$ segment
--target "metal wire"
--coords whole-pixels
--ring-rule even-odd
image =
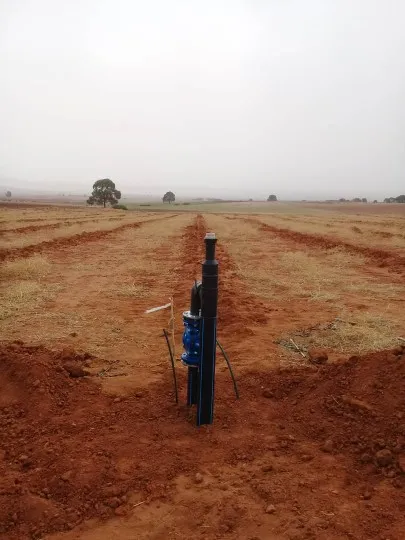
[[[235,377],[234,376],[229,358],[228,358],[226,353],[222,346],[218,340],[216,340],[216,342],[222,353],[224,357],[231,375],[234,387],[235,394],[237,399],[239,399],[239,393]]]
[[[176,374],[174,360],[173,353],[170,344],[169,337],[167,332],[164,328],[163,331],[169,351],[171,361],[172,369],[174,384],[175,396],[176,404],[178,404],[178,391]]]

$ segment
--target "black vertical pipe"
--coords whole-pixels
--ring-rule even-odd
[[[218,263],[215,259],[215,250],[216,238],[214,233],[207,233],[205,238],[206,252],[206,258],[202,265],[202,302],[201,306],[202,328],[202,341],[201,360],[199,372],[199,393],[197,407],[197,425],[207,424],[211,424],[213,420],[214,394],[215,386],[216,334],[218,293]]]
[[[189,367],[188,370],[187,394],[187,405],[189,406],[197,404],[198,398],[198,383],[199,375],[197,367]]]
[[[191,290],[190,313],[190,314],[194,316],[198,316],[200,315],[201,305],[201,282],[196,280]]]

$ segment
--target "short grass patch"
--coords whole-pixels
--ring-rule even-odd
[[[142,284],[137,284],[134,282],[130,283],[124,283],[116,286],[110,293],[118,296],[125,297],[140,298],[144,298],[148,296],[149,291],[149,287]]]
[[[0,320],[4,320],[15,316],[22,313],[29,313],[41,303],[52,298],[55,292],[55,286],[46,286],[37,281],[31,280],[19,280],[10,283],[0,291]]]
[[[5,278],[12,279],[40,279],[49,273],[51,269],[51,264],[47,258],[41,255],[35,255],[28,258],[24,258],[8,261],[3,264],[0,269],[0,275]]]
[[[287,345],[295,343],[305,353],[312,348],[336,351],[346,354],[361,354],[373,351],[383,350],[394,346],[400,343],[398,336],[398,325],[382,315],[370,312],[352,314],[344,313],[329,324],[320,324],[310,328],[296,331],[282,336],[278,342]],[[294,346],[287,346],[294,351]]]
[[[247,278],[256,291],[262,297],[272,299],[287,295],[317,301],[329,302],[337,299],[345,289],[352,273],[354,281],[358,279],[354,270],[365,261],[361,255],[352,255],[343,250],[332,250],[326,253],[322,259],[314,255],[301,251],[284,251],[272,260],[261,264],[259,260],[266,260],[258,254],[257,259],[253,258],[244,265],[239,266],[238,270]]]

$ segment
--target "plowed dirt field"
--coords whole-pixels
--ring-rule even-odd
[[[175,212],[135,212],[21,205],[0,209],[0,333],[0,538],[6,540],[228,539],[403,540],[405,528],[405,261],[404,218],[398,214],[335,212],[304,207],[300,215],[290,211],[263,214]],[[195,412],[185,406],[186,372],[180,362],[182,329],[181,313],[189,307],[190,289],[195,278],[199,278],[204,251],[203,239],[206,231],[216,231],[220,279],[218,336],[229,356],[239,385],[240,399],[236,401],[227,367],[221,356],[217,357],[215,417],[213,426],[195,427]],[[179,405],[175,403],[171,368],[162,329],[169,329],[170,309],[145,315],[146,309],[165,304],[174,299],[175,364],[179,387]]]

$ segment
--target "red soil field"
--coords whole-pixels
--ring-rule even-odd
[[[171,381],[162,381],[160,387],[122,397],[106,396],[90,376],[74,378],[68,375],[91,364],[92,360],[68,350],[58,353],[17,343],[2,347],[0,355],[1,412],[0,421],[2,452],[0,490],[0,518],[2,539],[41,538],[46,533],[71,529],[89,518],[107,519],[129,514],[133,505],[131,495],[134,491],[145,504],[171,503],[174,479],[180,475],[190,478],[190,483],[205,491],[203,508],[198,506],[198,496],[184,518],[187,527],[194,527],[207,513],[210,526],[203,535],[208,538],[237,531],[240,538],[249,528],[251,514],[280,535],[285,512],[291,518],[287,538],[342,538],[349,534],[354,538],[390,537],[405,509],[405,435],[403,417],[405,402],[405,355],[403,349],[371,354],[318,368],[246,373],[240,380],[241,401],[235,403],[229,381],[220,377],[215,427],[197,430],[185,407],[174,405]],[[243,481],[246,500],[240,508],[239,495],[222,516],[212,515],[208,504],[212,482],[215,486],[212,503],[216,503],[218,489],[231,495],[237,480]],[[343,504],[350,505],[343,515],[334,512]],[[312,519],[315,507],[318,519]]]
[[[265,225],[256,218],[161,214],[141,221],[137,218],[110,231],[94,231],[4,251],[6,261],[22,260],[40,252],[48,258],[52,273],[41,278],[40,286],[67,283],[54,297],[28,313],[21,309],[10,319],[6,314],[4,339],[0,344],[0,538],[6,540],[34,539],[65,540],[202,538],[207,539],[291,540],[402,539],[405,526],[405,346],[398,345],[364,354],[347,354],[328,350],[329,361],[320,365],[281,350],[276,340],[285,329],[309,327],[334,315],[334,304],[289,296],[288,291],[271,299],[253,292],[232,252],[232,231],[249,239],[242,245],[249,257],[257,256],[257,268],[285,252],[311,249],[322,264],[322,252],[336,247],[365,256],[368,279],[399,286],[404,265],[401,257],[389,250],[377,250],[328,238]],[[192,280],[200,275],[204,236],[214,223],[220,229],[216,255],[220,263],[219,338],[229,353],[237,378],[241,399],[235,400],[231,379],[221,357],[217,357],[215,424],[196,428],[194,412],[185,406],[186,374],[179,362],[175,362],[180,392],[179,406],[175,404],[170,365],[161,330],[167,323],[167,311],[148,317],[143,312],[173,296],[176,309],[176,342],[181,343],[181,311],[188,308]],[[135,296],[101,294],[117,276],[140,288]],[[345,300],[347,309],[363,311],[380,302],[354,293]],[[55,319],[71,312],[81,315],[73,333],[66,318],[66,333],[57,339]],[[103,323],[111,314],[118,317],[115,329]],[[389,314],[401,313],[403,299],[399,298]],[[102,343],[103,358],[94,352]],[[278,359],[289,358],[289,367]]]

